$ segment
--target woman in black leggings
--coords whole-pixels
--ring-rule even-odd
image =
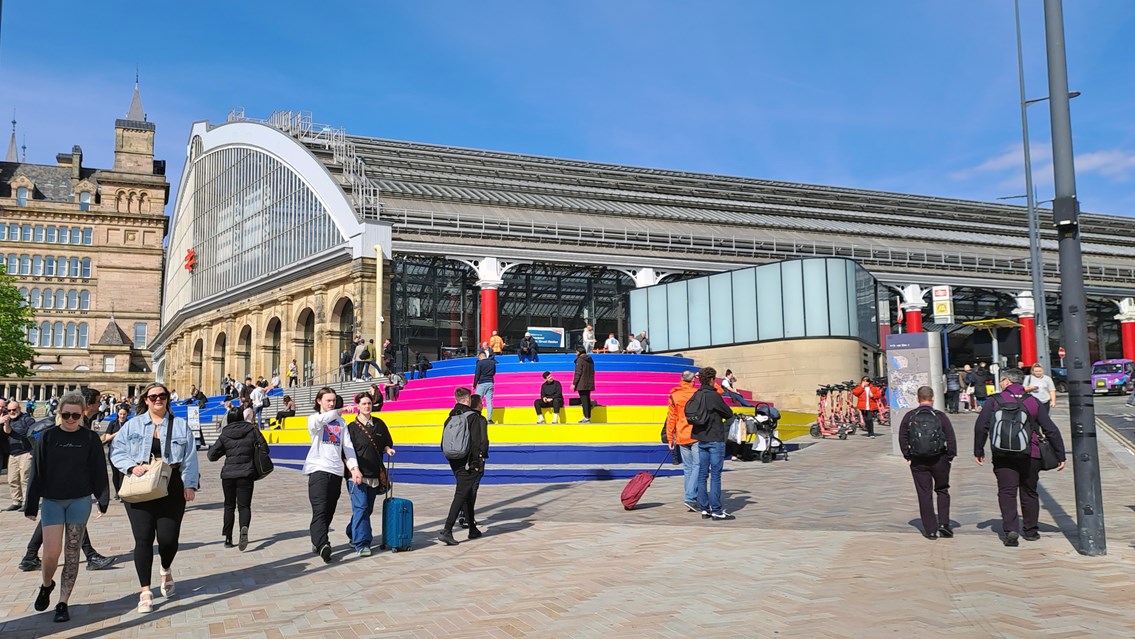
[[[151,457],[159,457],[174,468],[169,481],[167,496],[149,501],[126,503],[126,511],[135,541],[134,561],[141,588],[138,613],[152,612],[152,594],[150,589],[153,559],[153,546],[156,538],[161,562],[161,594],[167,597],[174,594],[175,586],[172,570],[172,562],[178,550],[180,528],[187,502],[193,501],[199,485],[199,472],[194,436],[185,421],[169,413],[169,391],[161,384],[155,383],[145,387],[135,416],[119,430],[111,444],[111,462],[126,475],[142,476],[149,471]]]
[[[244,551],[248,543],[248,533],[251,520],[251,504],[256,473],[255,461],[256,446],[263,438],[255,424],[244,420],[240,409],[234,408],[228,412],[225,425],[214,444],[209,448],[207,456],[210,461],[217,461],[223,456],[225,461],[220,474],[224,498],[224,504],[222,534],[225,548],[234,547],[232,535],[236,511],[239,510],[239,537],[238,544],[240,551]]]

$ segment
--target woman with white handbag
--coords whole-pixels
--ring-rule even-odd
[[[135,540],[134,562],[141,588],[138,613],[147,613],[152,611],[151,581],[154,543],[156,537],[161,563],[161,594],[168,597],[174,593],[175,587],[171,566],[178,549],[180,529],[187,501],[192,502],[199,487],[199,473],[195,439],[185,420],[173,416],[169,409],[169,391],[162,383],[152,383],[143,390],[135,416],[122,427],[111,443],[111,462],[126,476],[120,491]]]

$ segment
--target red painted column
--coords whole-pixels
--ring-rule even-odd
[[[482,286],[480,294],[481,298],[481,336],[478,344],[489,340],[494,330],[497,330],[498,322],[498,291],[496,287]]]
[[[1035,318],[1031,315],[1022,315],[1018,318],[1021,325],[1020,333],[1021,353],[1021,361],[1025,362],[1026,366],[1031,366],[1037,362],[1036,343],[1036,329]]]
[[[1125,321],[1121,323],[1121,340],[1123,356],[1126,359],[1130,359],[1135,360],[1135,321]]]
[[[909,309],[905,310],[905,328],[907,333],[916,333],[923,332],[922,325],[922,312],[920,308],[918,309]]]

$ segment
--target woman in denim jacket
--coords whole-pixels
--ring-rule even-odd
[[[152,383],[142,392],[135,416],[122,427],[112,441],[110,455],[112,464],[126,475],[142,476],[148,471],[151,457],[160,457],[173,468],[166,497],[138,503],[126,503],[125,507],[135,541],[134,562],[141,588],[138,613],[149,613],[152,609],[152,594],[150,588],[153,558],[153,546],[156,537],[161,563],[161,594],[168,597],[174,593],[175,587],[171,566],[178,549],[180,528],[187,502],[192,502],[199,487],[198,459],[193,434],[184,420],[169,413],[169,391],[162,383]],[[167,445],[167,432],[171,433]]]

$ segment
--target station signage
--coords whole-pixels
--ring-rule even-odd
[[[952,299],[952,288],[949,286],[935,286],[931,288],[932,296],[931,302],[932,306],[934,323],[943,325],[948,324],[953,324],[955,320]]]

